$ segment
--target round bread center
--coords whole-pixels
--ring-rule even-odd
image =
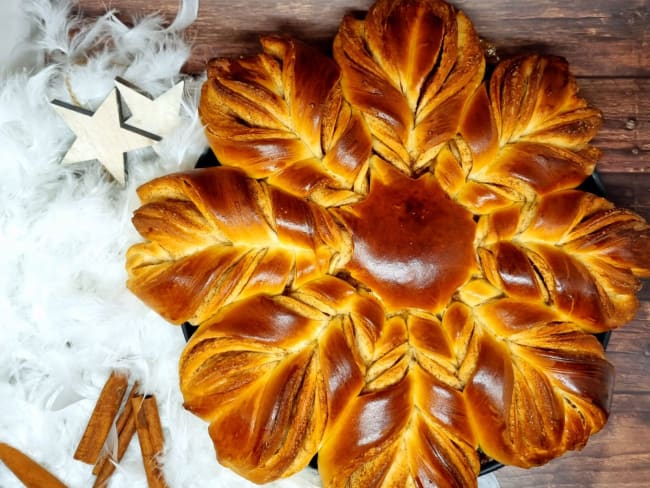
[[[353,257],[346,267],[351,276],[372,289],[381,298],[389,312],[407,308],[417,308],[432,312],[438,312],[444,308],[460,285],[466,282],[474,269],[475,264],[473,244],[476,226],[471,213],[449,198],[431,174],[426,174],[417,179],[413,179],[384,164],[379,176],[372,179],[369,195],[361,202],[343,209],[341,214],[351,230],[354,246]]]

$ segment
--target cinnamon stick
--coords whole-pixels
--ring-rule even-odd
[[[135,423],[146,475],[149,488],[166,488],[167,486],[157,460],[162,451],[164,443],[164,438],[157,405],[156,400],[154,396],[149,396],[139,397],[137,396],[131,400],[135,416]]]
[[[115,463],[119,463],[125,453],[132,438],[136,430],[135,423],[135,418],[131,401],[138,393],[139,385],[137,380],[132,387],[122,411],[118,417],[116,422],[117,438],[117,447],[116,458],[112,460],[112,456],[105,454],[97,461],[93,470],[93,474],[97,476],[92,488],[97,488],[105,486],[115,469]]]
[[[4,443],[0,443],[0,459],[27,488],[67,488],[66,485],[35,461],[17,449]]]
[[[89,464],[95,464],[99,457],[102,448],[108,436],[111,427],[115,419],[128,385],[128,377],[120,372],[113,371],[106,382],[101,392],[73,458]]]

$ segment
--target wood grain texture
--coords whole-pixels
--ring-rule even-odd
[[[604,185],[607,197],[618,206],[631,209],[643,216],[650,223],[650,173],[611,173],[601,173],[601,179]],[[649,287],[645,287],[642,291],[642,295],[650,301],[650,294]],[[648,291],[647,296],[643,294]]]
[[[597,167],[600,172],[650,172],[650,78],[582,78],[578,80],[580,88],[580,94],[603,113],[603,125],[593,143],[604,151]]]
[[[496,44],[500,51],[507,53],[532,51],[557,54],[568,58],[578,76],[592,75],[596,71],[600,76],[637,77],[650,75],[650,31],[646,28],[650,15],[650,6],[646,0],[577,0],[570,2],[559,0],[490,0],[456,0],[453,4],[467,13],[474,23],[480,35]],[[270,0],[259,1],[227,0],[201,0],[198,20],[190,29],[189,35],[193,38],[195,47],[191,70],[197,69],[193,61],[200,62],[216,56],[228,56],[257,51],[257,36],[262,33],[288,33],[316,43],[329,41],[336,31],[343,13],[366,11],[374,0],[312,0],[292,1]],[[154,10],[151,2],[136,0],[77,0],[84,12],[91,15],[102,13],[106,6],[118,9],[125,20]],[[172,19],[178,9],[178,0],[160,0],[155,8]]]
[[[495,44],[500,55],[533,51],[566,56],[579,80],[582,95],[604,113],[604,124],[594,143],[604,151],[598,166],[609,198],[619,205],[631,208],[650,219],[650,27],[650,2],[646,0],[518,0],[457,0],[451,2],[467,12],[482,36]],[[583,451],[569,454],[543,467],[527,470],[507,467],[498,471],[497,476],[503,488],[561,487],[566,488],[603,487],[629,488],[646,486],[650,477],[650,337],[650,281],[640,293],[642,305],[634,321],[613,333],[607,354],[617,371],[615,392],[611,417],[603,431],[594,436]],[[343,13],[364,11],[374,0],[255,0],[251,1],[201,0],[198,20],[189,28],[187,35],[195,47],[186,68],[189,73],[202,73],[206,60],[216,56],[236,56],[260,51],[257,41],[259,34],[284,33],[294,35],[328,49]],[[78,0],[79,9],[87,15],[103,14],[106,6],[117,8],[124,20],[158,10],[171,20],[178,9],[178,0],[162,0],[154,4],[140,0]]]

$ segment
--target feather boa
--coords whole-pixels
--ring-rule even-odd
[[[91,22],[73,15],[71,0],[7,0],[0,9],[1,29],[5,36],[0,53],[0,310],[3,321],[0,340],[0,439],[26,452],[71,487],[91,486],[93,480],[90,467],[72,459],[73,452],[110,369],[125,368],[158,398],[166,442],[162,459],[165,477],[171,487],[243,487],[256,486],[218,465],[205,423],[184,410],[178,386],[177,361],[184,344],[182,334],[136,299],[125,287],[124,255],[127,248],[139,239],[129,220],[139,203],[134,189],[144,182],[161,175],[193,167],[206,145],[196,108],[198,88],[203,78],[186,80],[191,95],[184,105],[184,123],[161,142],[155,153],[149,149],[129,154],[127,185],[119,187],[96,162],[62,166],[59,162],[71,141],[71,133],[49,104],[50,99],[76,102],[93,111],[112,89],[115,76],[123,77],[156,97],[180,79],[180,69],[191,52],[181,33],[196,17],[199,0],[182,0],[176,20],[167,27],[160,16],[152,15],[134,20],[133,28],[125,26],[112,11]],[[135,439],[111,479],[110,486],[134,488],[147,485]],[[316,472],[307,469],[293,477],[270,485],[280,488],[320,486]],[[7,469],[0,465],[0,486],[8,488],[20,484]]]

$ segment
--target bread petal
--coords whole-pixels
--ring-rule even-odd
[[[340,72],[335,63],[318,50],[296,40],[269,36],[262,38],[263,53],[250,58],[211,60],[208,66],[208,79],[203,86],[199,110],[211,147],[221,164],[241,168],[254,178],[265,178],[286,191],[301,197],[307,196],[327,206],[356,198],[355,193],[364,191],[358,180],[363,177],[371,148],[370,137],[360,115],[342,99],[339,83]]]
[[[345,98],[356,108],[362,112],[373,137],[373,147],[379,155],[407,174],[427,167],[444,144],[456,134],[460,115],[467,96],[475,90],[483,77],[484,59],[477,35],[468,19],[444,2],[436,0],[418,2],[379,0],[369,11],[365,21],[349,17],[344,18],[334,42],[334,56],[342,71],[342,87]]]
[[[550,321],[549,312],[542,307],[528,309],[526,313],[520,313],[522,304],[515,301],[505,301],[497,304],[482,307],[476,315],[482,331],[475,370],[464,391],[472,425],[480,447],[487,455],[503,463],[526,467],[542,464],[569,450],[580,449],[585,445],[590,435],[601,429],[607,419],[613,387],[614,369],[605,359],[602,349],[595,337],[582,331],[573,324]]]
[[[405,376],[395,384],[380,390],[368,392],[352,400],[345,415],[325,442],[319,454],[319,471],[327,487],[365,486],[382,487],[407,486],[476,487],[479,464],[475,447],[465,440],[468,422],[464,398],[458,391],[438,382],[418,366],[413,366]]]
[[[363,389],[365,372],[363,341],[372,343],[381,330],[383,317],[377,314],[379,303],[360,294],[348,284],[335,278],[325,278],[305,286],[293,296],[255,296],[233,304],[196,332],[181,356],[179,368],[185,407],[210,423],[210,432],[220,462],[252,481],[262,483],[288,476],[305,467],[318,450],[327,427],[347,412],[349,402]]]
[[[309,281],[322,276],[348,259],[351,253],[351,241],[345,230],[338,225],[326,209],[247,177],[236,168],[217,167],[203,170],[166,176],[148,183],[139,190],[144,205],[134,213],[133,221],[136,228],[147,241],[133,246],[127,253],[128,286],[135,294],[171,322],[201,324],[230,302],[260,293],[279,294],[287,287],[296,288]]]

